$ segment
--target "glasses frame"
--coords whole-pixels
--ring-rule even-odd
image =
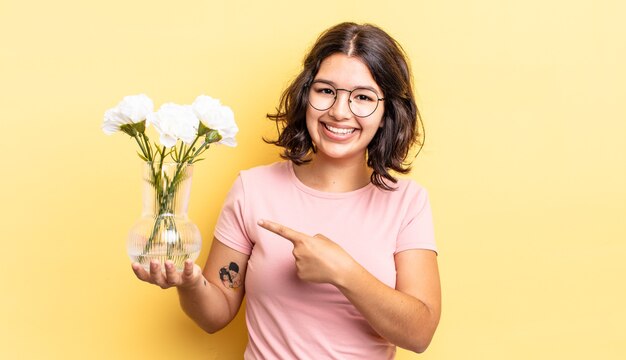
[[[355,88],[351,90],[341,88],[337,88],[331,84],[324,81],[314,81],[307,85],[308,90],[307,97],[307,101],[310,106],[319,111],[325,111],[333,107],[337,100],[338,95],[338,91],[343,91],[348,92],[348,106],[352,114],[357,117],[363,118],[371,116],[377,109],[379,105],[380,101],[384,101],[386,98],[379,98],[377,93],[373,90],[369,88],[359,87]],[[367,115],[362,116],[356,114],[353,110],[351,106],[352,102],[351,97],[352,92],[357,90],[367,90],[371,91],[375,94],[376,98],[376,105],[371,113]],[[334,95],[333,102],[327,108],[323,109],[318,108],[313,105],[310,100],[310,92],[312,89],[312,85],[316,83],[321,83],[329,86],[336,90]]]

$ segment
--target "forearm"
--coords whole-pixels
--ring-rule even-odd
[[[438,313],[432,309],[426,304],[417,298],[392,288],[386,285],[376,278],[359,264],[355,263],[353,267],[336,286],[366,319],[375,331],[380,335],[392,343],[403,348],[420,353],[427,348],[433,336],[438,323],[439,317]]]
[[[236,312],[231,309],[226,297],[223,292],[215,285],[203,278],[199,285],[189,288],[177,288],[181,309],[204,330],[209,333],[213,333],[218,331],[225,327],[235,316]]]

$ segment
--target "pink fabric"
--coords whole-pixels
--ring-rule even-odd
[[[355,191],[344,193],[324,193],[305,186],[295,175],[291,162],[280,162],[241,172],[226,200],[215,229],[215,236],[221,242],[235,250],[250,255],[245,282],[246,299],[246,318],[249,335],[249,342],[245,352],[245,359],[393,359],[396,347],[380,337],[347,299],[332,285],[307,283],[298,279],[290,242],[258,226],[256,220],[265,219],[277,222],[301,232],[312,235],[320,233],[335,241],[372,274],[390,287],[395,287],[395,271],[394,254],[409,249],[427,249],[436,251],[429,201],[426,191],[411,180],[399,180],[396,192],[382,191],[371,184]]]

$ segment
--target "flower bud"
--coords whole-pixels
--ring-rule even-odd
[[[209,131],[206,135],[205,143],[209,144],[212,143],[220,141],[222,138],[222,137],[217,130],[209,129]]]

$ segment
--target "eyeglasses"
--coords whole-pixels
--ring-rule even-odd
[[[376,92],[368,88],[356,88],[352,90],[337,88],[323,81],[314,81],[310,86],[308,101],[313,108],[320,111],[324,111],[330,109],[336,102],[338,91],[344,91],[348,92],[348,102],[351,112],[358,117],[365,117],[369,116],[375,112],[378,106],[379,102],[384,100],[384,98],[379,98]]]

